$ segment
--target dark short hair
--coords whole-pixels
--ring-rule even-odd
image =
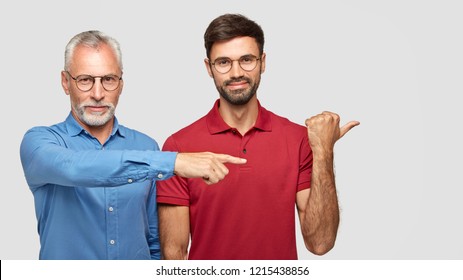
[[[264,34],[262,28],[255,22],[240,14],[224,14],[214,19],[209,25],[204,34],[204,40],[207,58],[210,58],[211,48],[215,42],[229,40],[237,37],[246,36],[254,38],[258,45],[260,55],[262,55],[264,46]]]

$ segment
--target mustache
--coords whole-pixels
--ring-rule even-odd
[[[246,77],[241,77],[237,78],[232,78],[228,80],[225,81],[224,84],[226,86],[232,83],[240,82],[244,81],[250,84],[251,84],[251,79],[250,79]]]
[[[114,106],[110,103],[102,102],[91,102],[93,101],[89,102],[81,103],[79,107],[96,106],[103,106],[108,107],[110,108]]]

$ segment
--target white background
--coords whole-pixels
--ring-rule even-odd
[[[463,253],[462,157],[461,104],[463,64],[462,16],[463,6],[460,1],[422,1],[404,0],[374,1],[245,1],[189,0],[165,1],[24,1],[1,1],[0,8],[0,89],[3,99],[0,115],[2,123],[1,138],[2,165],[0,169],[3,181],[0,191],[0,259],[29,260],[38,258],[39,246],[32,195],[25,181],[19,158],[19,144],[26,130],[35,125],[51,125],[64,120],[70,109],[70,102],[60,86],[60,75],[64,62],[64,47],[71,37],[84,30],[98,29],[118,39],[122,46],[125,87],[116,113],[121,123],[144,132],[156,139],[161,146],[169,135],[207,113],[218,94],[203,65],[204,56],[203,33],[209,22],[222,13],[242,13],[263,26],[266,38],[267,67],[258,94],[263,106],[302,125],[305,119],[324,110],[340,113],[342,123],[355,119],[361,123],[336,144],[336,174],[341,213],[341,223],[335,248],[323,257],[313,256],[304,249],[298,230],[300,259],[462,259]]]

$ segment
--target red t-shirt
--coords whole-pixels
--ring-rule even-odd
[[[230,172],[225,179],[214,185],[206,185],[202,179],[187,179],[176,176],[164,181],[157,181],[157,202],[177,205],[188,206],[190,213],[191,244],[188,259],[253,259],[257,260],[272,259],[297,259],[295,224],[295,201],[297,192],[310,187],[312,164],[312,155],[308,140],[306,127],[296,124],[269,111],[259,105],[259,113],[255,126],[243,136],[235,129],[226,125],[218,111],[219,103],[218,99],[212,110],[205,116],[169,137],[163,146],[164,151],[224,153],[248,159],[245,165],[226,164]]]

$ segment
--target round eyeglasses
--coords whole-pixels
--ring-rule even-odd
[[[95,82],[95,79],[99,78],[101,83],[103,87],[106,91],[112,91],[116,90],[119,86],[122,79],[123,78],[116,75],[95,76],[87,75],[80,75],[76,77],[74,77],[67,71],[65,71],[75,82],[78,89],[84,92],[90,91],[93,87]]]
[[[222,57],[218,58],[213,62],[210,64],[213,65],[217,72],[224,74],[228,73],[232,68],[233,63],[234,61],[238,61],[240,67],[245,71],[249,72],[255,69],[257,65],[257,61],[261,59],[253,55],[245,55],[236,60],[233,60],[227,57]]]

